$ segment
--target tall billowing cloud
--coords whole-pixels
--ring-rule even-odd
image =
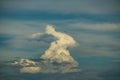
[[[74,61],[72,57],[70,55],[69,51],[66,49],[69,47],[74,47],[76,45],[76,41],[70,36],[66,34],[61,32],[57,32],[53,26],[49,25],[48,24],[46,28],[46,32],[49,36],[50,35],[54,36],[57,40],[52,42],[48,50],[46,50],[44,55],[41,56],[41,58],[46,59],[50,59],[52,61],[57,60],[57,62],[70,61]]]
[[[43,34],[39,33],[37,33],[33,35],[32,34],[32,38],[40,37],[42,34],[42,36],[48,34],[46,35],[50,35],[56,38],[57,39],[53,41],[50,46],[40,58],[41,58],[39,62],[27,59],[21,59],[20,61],[16,61],[13,63],[11,64],[22,66],[22,69],[21,67],[20,72],[25,73],[40,73],[38,72],[45,73],[64,73],[73,72],[77,72],[79,71],[78,64],[72,57],[73,56],[70,56],[69,50],[66,48],[70,47],[74,47],[76,45],[76,41],[70,36],[64,33],[58,32],[57,32],[53,26],[49,25],[47,25],[46,30],[47,31]]]

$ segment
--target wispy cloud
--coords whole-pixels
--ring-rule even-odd
[[[89,23],[83,22],[76,22],[68,25],[70,26],[68,27],[75,29],[84,30],[88,31],[86,30],[90,31],[91,29],[93,32],[96,31],[103,31],[103,32],[107,31],[105,32],[110,31],[112,32],[113,30],[113,32],[116,31],[116,32],[119,31],[120,31],[120,26],[119,28],[120,24],[120,23],[104,23],[106,22],[102,23],[93,23],[87,22]]]

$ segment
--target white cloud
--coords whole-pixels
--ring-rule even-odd
[[[30,36],[32,38],[36,38],[36,37],[44,35],[45,34],[41,33],[37,32],[39,33],[35,33]]]
[[[57,38],[55,41],[51,42],[51,44],[49,48],[45,51],[45,55],[44,53],[40,58],[45,60],[44,61],[40,61],[38,62],[27,59],[22,59],[18,62],[16,61],[11,64],[16,65],[22,66],[22,68],[20,70],[21,73],[36,73],[40,72],[47,73],[45,72],[50,73],[56,72],[63,73],[74,72],[78,72],[79,70],[78,68],[74,69],[71,68],[74,67],[72,68],[78,67],[78,63],[71,57],[73,56],[70,56],[69,50],[66,48],[70,47],[74,47],[76,45],[76,41],[70,36],[66,34],[61,32],[57,32],[53,26],[49,25],[47,25],[46,30],[45,34],[46,32],[46,34],[54,36],[56,38]],[[59,66],[62,66],[62,67],[60,67],[53,65],[53,63],[54,61],[62,64],[62,62],[66,62],[70,64],[69,66],[68,64],[64,65],[64,69],[63,66],[61,65]],[[34,37],[33,35],[33,38],[36,38],[36,36],[41,36],[41,34],[40,33],[36,33]],[[47,67],[46,65],[51,65],[51,67]],[[54,69],[55,66],[58,69]],[[43,65],[45,64],[45,65],[44,67]],[[44,68],[45,67],[46,67],[46,69]],[[39,64],[43,64],[41,65]],[[43,67],[41,67],[42,65]],[[67,66],[67,70],[66,68]]]
[[[41,69],[40,67],[24,67],[20,69],[20,72],[23,73],[39,73]]]
[[[60,63],[64,61],[67,62],[71,61],[76,63],[76,61],[71,57],[68,49],[66,48],[70,47],[74,47],[76,44],[76,42],[72,36],[71,38],[71,36],[61,32],[57,32],[53,26],[49,25],[47,25],[46,30],[46,34],[48,34],[53,36],[58,39],[52,42],[51,43],[50,47],[44,52],[46,53],[42,55],[41,58],[45,59],[49,59],[54,61],[55,59],[57,62],[61,62]]]

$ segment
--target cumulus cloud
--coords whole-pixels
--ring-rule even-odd
[[[74,61],[72,57],[70,55],[69,50],[66,49],[69,47],[74,47],[76,45],[76,41],[70,36],[64,33],[58,32],[57,32],[53,26],[49,25],[47,25],[46,29],[46,33],[55,37],[57,40],[52,42],[48,50],[46,50],[44,55],[41,56],[41,58],[46,59],[53,59],[53,60],[58,58],[59,59],[61,60],[62,57],[62,61]],[[65,59],[62,55],[66,55],[65,56],[69,55],[69,57],[65,57]],[[59,56],[57,55],[61,55],[62,56]],[[56,56],[52,56],[55,55],[56,55]]]
[[[72,72],[77,72],[79,71],[78,67],[78,63],[72,58],[72,55],[71,57],[68,49],[66,48],[71,47],[77,46],[76,45],[76,41],[70,36],[66,34],[61,32],[57,32],[53,26],[49,25],[47,25],[46,30],[46,32],[44,33],[36,33],[31,36],[32,38],[36,38],[37,37],[41,38],[41,34],[43,36],[46,35],[44,34],[51,35],[57,39],[53,41],[52,41],[50,46],[40,58],[41,59],[44,61],[36,62],[38,61],[34,61],[27,59],[22,59],[19,61],[15,61],[11,64],[16,65],[22,66],[22,68],[20,68],[20,72],[23,73],[39,73],[37,72],[50,73],[48,72],[52,73],[57,72],[61,73]],[[56,65],[58,64],[62,64],[57,67],[56,66]],[[70,63],[65,65],[64,62],[66,63]],[[54,69],[55,66],[58,69]],[[57,62],[57,64],[53,64],[55,63]],[[49,65],[49,66],[47,66],[45,65]],[[64,68],[63,66],[64,63]],[[46,66],[46,70],[45,68]],[[50,65],[50,68],[49,67]]]
[[[21,73],[36,73],[40,72],[41,68],[40,66],[37,66],[37,62],[27,59],[22,59],[19,61],[15,61],[12,63],[10,64],[15,65],[23,66],[22,67],[20,70]]]

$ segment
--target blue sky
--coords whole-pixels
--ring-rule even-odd
[[[9,60],[13,59],[18,56],[27,58],[28,57],[36,58],[37,57],[44,53],[45,50],[49,47],[51,39],[49,42],[50,37],[44,37],[44,39],[34,40],[29,40],[30,36],[35,33],[39,33],[37,32],[43,33],[47,24],[51,24],[55,26],[56,30],[59,31],[64,32],[70,35],[77,41],[78,45],[77,47],[70,49],[71,55],[75,57],[74,58],[78,59],[81,57],[96,56],[98,57],[103,56],[113,58],[117,58],[118,62],[119,61],[120,51],[120,42],[119,44],[120,38],[120,7],[120,1],[118,0],[0,0],[0,52],[0,56],[1,56],[0,60]]]

